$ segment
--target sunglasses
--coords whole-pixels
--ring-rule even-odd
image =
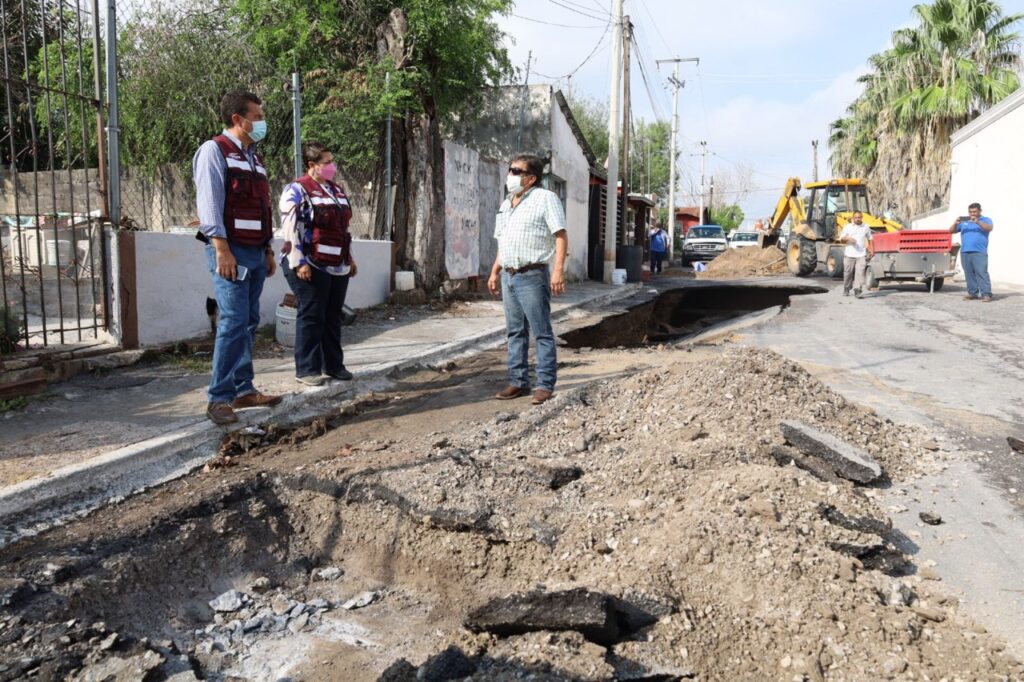
[[[527,170],[518,168],[510,167],[508,173],[514,176],[533,175]]]

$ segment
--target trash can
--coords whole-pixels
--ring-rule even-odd
[[[617,247],[616,254],[616,268],[625,269],[627,274],[626,281],[631,283],[641,281],[641,275],[643,260],[643,247],[634,245],[623,245]]]

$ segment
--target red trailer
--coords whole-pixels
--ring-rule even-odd
[[[868,266],[868,289],[875,289],[883,281],[914,281],[924,283],[931,292],[940,290],[946,277],[951,277],[956,274],[956,258],[960,247],[952,245],[952,234],[943,230],[903,230],[896,232],[880,233],[871,235],[875,254]]]

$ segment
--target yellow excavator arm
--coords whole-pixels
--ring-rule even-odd
[[[792,177],[787,180],[784,190],[778,201],[773,214],[769,219],[765,230],[759,237],[759,242],[763,248],[777,243],[781,229],[788,217],[792,217],[794,226],[806,223],[806,208],[799,194],[802,186],[800,178]]]

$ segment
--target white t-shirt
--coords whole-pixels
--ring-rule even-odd
[[[846,245],[844,252],[845,257],[858,258],[867,257],[867,244],[871,237],[871,229],[867,224],[863,223],[858,225],[850,221],[843,229],[840,236],[840,240],[851,237],[854,239],[854,243]]]

